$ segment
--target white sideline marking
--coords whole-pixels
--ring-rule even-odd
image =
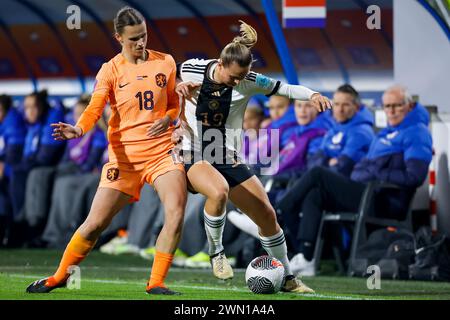
[[[112,267],[108,266],[107,268],[113,270],[123,271],[136,272],[151,272],[151,266],[147,267],[116,267],[112,266]],[[213,269],[209,268],[202,268],[204,269],[196,268],[188,268],[172,267],[169,272],[181,272],[183,273],[187,271],[193,271],[197,273],[211,273]],[[0,266],[0,270],[5,269],[35,269],[41,268],[45,269],[53,266],[37,266]],[[89,269],[93,270],[105,268],[100,266],[83,266],[82,269]],[[245,272],[245,269],[239,268],[234,268],[234,271],[239,272]]]
[[[213,291],[232,291],[245,293],[249,293],[249,290],[242,289],[235,287],[228,287],[220,288],[214,287],[183,285],[178,285],[174,284],[170,286],[176,288],[195,289],[199,289]],[[299,296],[306,297],[310,297],[326,299],[349,300],[381,300],[372,297],[368,298],[361,298],[346,296],[333,295],[329,295],[314,293],[316,294],[305,294]],[[144,286],[142,282],[138,282],[119,280],[112,280],[90,279],[85,279],[81,281],[99,283],[118,284],[135,285]],[[32,279],[40,278],[38,276],[31,275],[13,274],[6,274],[7,276],[15,278]]]

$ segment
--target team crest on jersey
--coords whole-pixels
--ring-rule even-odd
[[[166,75],[162,73],[158,73],[155,77],[156,84],[160,87],[163,88],[166,86],[167,82]]]
[[[219,103],[217,100],[211,100],[208,105],[209,107],[209,109],[213,110],[213,111],[218,109],[220,104]]]
[[[119,169],[117,168],[111,168],[107,170],[107,179],[110,181],[114,181],[118,179],[119,175]]]

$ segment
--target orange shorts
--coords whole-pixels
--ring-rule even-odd
[[[168,155],[161,158],[157,161],[153,160],[142,163],[135,164],[118,162],[116,161],[106,163],[103,167],[99,187],[110,188],[115,189],[132,196],[131,202],[139,201],[141,190],[145,182],[153,185],[153,184],[157,177],[170,171],[179,170],[185,172],[183,164],[174,161],[172,155]]]

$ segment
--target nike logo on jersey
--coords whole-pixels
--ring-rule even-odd
[[[124,84],[123,85],[119,84],[119,88],[122,88],[128,85],[130,82]]]

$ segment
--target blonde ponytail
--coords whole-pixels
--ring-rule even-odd
[[[257,42],[257,33],[255,29],[243,21],[239,19],[240,25],[240,35],[234,38],[222,51],[220,57],[221,61],[224,66],[228,66],[233,62],[237,63],[241,67],[247,67],[251,65],[253,61],[253,57],[250,50]]]
[[[249,49],[251,49],[257,42],[257,33],[255,29],[253,27],[241,20],[238,21],[241,23],[240,28],[240,36],[238,36],[233,39],[233,43],[238,43],[245,46]]]

